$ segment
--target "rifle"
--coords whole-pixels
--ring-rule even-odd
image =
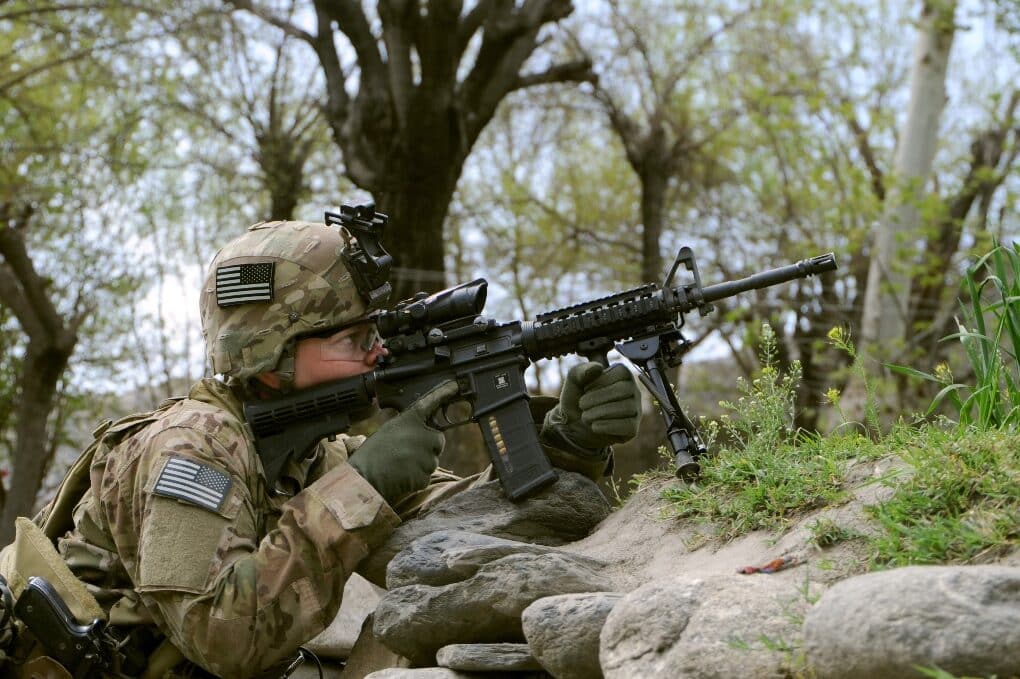
[[[355,414],[377,402],[380,407],[402,410],[437,385],[451,379],[459,383],[461,400],[471,405],[469,418],[453,422],[445,408],[432,424],[442,430],[472,421],[479,425],[491,460],[507,497],[516,502],[557,479],[541,447],[529,407],[523,371],[535,360],[575,353],[608,366],[607,352],[615,348],[638,369],[639,378],[657,401],[666,426],[666,441],[675,459],[677,477],[692,480],[699,472],[698,460],[707,451],[691,420],[685,415],[666,376],[668,368],[678,366],[692,345],[681,333],[686,313],[697,309],[702,316],[713,311],[712,303],[745,292],[837,269],[832,252],[732,281],[703,288],[692,249],[682,246],[663,285],[649,284],[539,315],[532,321],[498,322],[483,315],[488,282],[481,278],[430,295],[420,293],[377,315],[375,322],[389,352],[372,372],[311,387],[280,398],[244,403],[244,414],[253,434],[268,482],[274,482],[289,457],[305,458],[320,440],[347,431]],[[673,281],[681,265],[691,274],[692,282],[674,286]],[[375,208],[361,205],[361,228]]]

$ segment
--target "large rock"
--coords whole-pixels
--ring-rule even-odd
[[[860,677],[887,679],[925,676],[914,667],[936,667],[956,675],[1001,676],[1020,675],[1020,568],[996,566],[921,566],[871,573],[842,581],[828,590],[808,613],[804,626],[807,661],[825,679]]]
[[[409,660],[395,653],[388,648],[375,638],[373,631],[373,616],[369,616],[363,623],[357,642],[354,646],[343,670],[342,679],[362,679],[381,670],[393,668],[408,668],[412,665]]]
[[[442,530],[461,530],[524,542],[556,546],[575,541],[588,535],[611,512],[611,506],[596,484],[580,474],[560,471],[558,481],[535,495],[516,504],[507,499],[497,481],[463,491],[441,502],[425,514],[398,527],[383,546],[373,551],[359,566],[359,573],[378,586],[384,586],[388,562],[417,538]]]
[[[437,663],[442,667],[462,671],[482,671],[486,672],[503,671],[542,671],[542,667],[533,656],[527,644],[499,643],[497,644],[455,644],[443,647],[436,654]]]
[[[364,621],[374,610],[385,590],[370,583],[355,573],[346,582],[340,608],[332,623],[316,637],[303,645],[320,658],[348,658],[359,636]]]
[[[588,564],[590,560],[565,553],[543,554],[514,554],[481,566],[471,578],[444,586],[412,585],[392,590],[384,596],[376,609],[374,631],[377,638],[393,651],[411,659],[415,665],[432,665],[437,649],[450,644],[470,643],[524,642],[520,617],[522,611],[536,599],[557,594],[608,590],[606,578]]]
[[[605,679],[677,679],[729,679],[733,677],[778,678],[788,676],[793,648],[800,639],[800,612],[807,607],[795,577],[776,575],[745,576],[733,574],[697,577],[682,576],[650,583],[631,592],[618,602],[608,617],[600,635],[600,662]]]
[[[558,679],[599,679],[603,676],[599,663],[599,640],[601,630],[609,614],[623,596],[619,593],[600,592],[588,594],[565,594],[538,599],[522,612],[523,631],[534,656],[548,672]]]
[[[435,668],[407,669],[389,669],[378,671],[369,675],[364,679],[547,679],[549,675],[543,672],[465,672],[444,668]]]
[[[416,584],[439,586],[468,579],[474,575],[482,565],[516,553],[534,554],[563,553],[560,549],[462,531],[443,530],[418,538],[391,560],[387,567],[386,583],[390,589]],[[573,559],[588,565],[593,569],[600,569],[606,565],[602,562],[574,554]]]

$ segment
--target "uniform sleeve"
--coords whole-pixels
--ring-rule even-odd
[[[149,443],[150,459],[137,466],[130,502],[105,502],[120,554],[136,559],[124,559],[142,599],[168,637],[189,659],[218,676],[250,675],[292,657],[298,646],[322,630],[336,615],[346,580],[364,556],[388,537],[399,520],[377,492],[345,462],[340,462],[283,505],[276,528],[258,540],[263,514],[245,471],[236,467],[237,451],[232,456],[214,439],[194,430],[174,429]],[[228,486],[221,503],[207,502],[204,506],[160,493],[162,474],[172,458],[204,469],[207,476],[221,481],[213,492]],[[114,490],[103,497],[125,497]]]

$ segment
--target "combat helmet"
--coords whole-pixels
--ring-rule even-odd
[[[322,223],[295,221],[260,222],[220,250],[211,262],[201,294],[200,305],[208,361],[214,373],[242,381],[262,372],[277,371],[286,385],[293,380],[293,349],[296,338],[342,328],[368,318],[381,299],[359,292],[357,264],[352,262],[351,251],[359,251],[358,244],[347,231]]]

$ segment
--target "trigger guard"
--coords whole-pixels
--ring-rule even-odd
[[[466,424],[472,421],[470,416],[462,421],[454,421],[447,412],[449,408],[453,407],[465,401],[458,400],[446,404],[439,408],[432,416],[429,421],[429,425],[436,429],[443,431]]]
[[[457,425],[451,422],[446,412],[445,412],[448,405],[438,409],[432,414],[428,420],[428,425],[432,428],[441,431],[445,431]]]

